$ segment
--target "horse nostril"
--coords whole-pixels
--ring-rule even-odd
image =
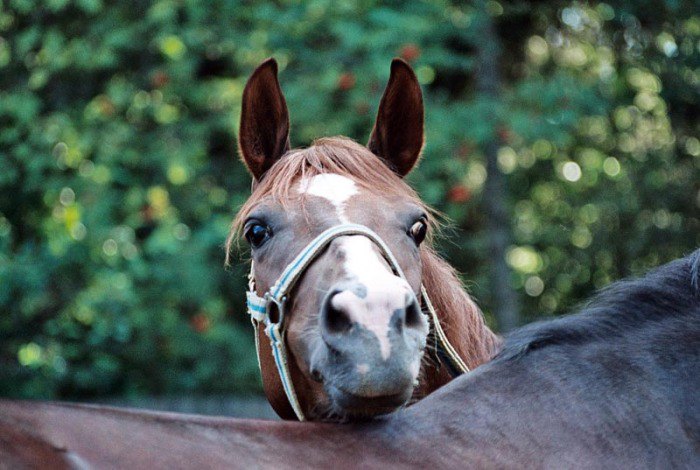
[[[315,368],[312,368],[310,372],[311,374],[312,379],[316,381],[317,382],[323,382],[323,376],[319,370]]]
[[[331,293],[325,300],[322,312],[322,320],[324,329],[328,332],[337,334],[346,332],[352,327],[352,321],[346,312],[341,308],[334,306],[333,298],[341,292],[336,291]]]
[[[405,319],[406,327],[411,328],[419,328],[423,326],[424,322],[423,314],[421,310],[415,297],[411,296],[411,299],[406,307],[405,312]]]

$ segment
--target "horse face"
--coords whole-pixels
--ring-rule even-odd
[[[307,418],[322,418],[330,413],[336,416],[369,416],[390,411],[404,404],[410,397],[419,372],[428,327],[417,301],[421,280],[419,245],[427,227],[425,216],[407,185],[400,191],[390,191],[415,165],[423,146],[423,106],[420,86],[409,65],[398,59],[392,62],[391,73],[367,147],[342,139],[332,139],[324,159],[358,180],[319,169],[328,167],[310,153],[309,165],[317,170],[296,175],[296,180],[285,180],[285,159],[290,162],[289,115],[277,77],[277,64],[271,59],[258,66],[243,92],[239,139],[240,154],[254,178],[256,207],[246,215],[244,226],[246,236],[253,248],[256,286],[259,294],[270,288],[287,265],[318,233],[340,223],[351,222],[366,225],[382,237],[400,263],[406,279],[397,276],[370,240],[362,236],[344,236],[333,240],[321,257],[308,268],[288,300],[284,319],[288,348],[292,356],[291,377]],[[261,366],[266,395],[280,416],[291,417],[282,386],[276,373],[267,339],[260,332]],[[275,181],[287,181],[284,206],[278,197],[265,197],[265,191],[274,192]],[[360,179],[374,172],[374,184]],[[314,152],[314,147],[301,152]]]
[[[248,218],[244,230],[252,246],[258,291],[262,292],[274,284],[281,272],[312,239],[324,230],[338,224],[351,222],[365,225],[381,236],[398,261],[407,279],[396,276],[374,242],[361,235],[337,237],[308,268],[290,296],[284,320],[289,351],[294,360],[293,379],[307,416],[312,418],[369,416],[390,412],[406,403],[410,398],[417,381],[429,326],[419,307],[421,272],[419,246],[427,228],[426,214],[409,199],[386,197],[362,188],[350,178],[334,174],[319,174],[297,182],[294,192],[299,202],[298,208],[288,201],[285,207],[269,202],[254,210]]]

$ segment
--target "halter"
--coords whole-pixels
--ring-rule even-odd
[[[335,238],[351,235],[360,235],[369,239],[378,247],[395,274],[405,280],[405,276],[392,252],[379,235],[367,227],[359,224],[340,224],[326,230],[311,241],[284,270],[274,285],[261,297],[257,295],[254,276],[254,266],[251,262],[251,270],[249,276],[249,290],[247,294],[247,307],[255,332],[256,351],[258,359],[258,364],[261,369],[258,329],[261,322],[270,341],[275,363],[288,400],[299,421],[306,420],[303,413],[290,376],[285,339],[284,319],[287,296],[309,266]],[[438,320],[437,314],[424,288],[421,284],[421,305],[427,310],[429,322],[433,330],[440,355],[444,357],[452,375],[458,375],[470,371],[447,338]]]

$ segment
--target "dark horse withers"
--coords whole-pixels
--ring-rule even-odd
[[[248,305],[256,327],[257,346],[265,392],[274,409],[284,418],[340,420],[384,414],[425,395],[451,380],[455,369],[465,371],[489,360],[498,349],[499,339],[485,326],[480,310],[464,290],[452,269],[434,253],[427,238],[431,223],[430,211],[402,179],[417,164],[423,145],[423,106],[420,86],[410,66],[398,59],[392,63],[390,78],[379,106],[376,122],[366,147],[341,137],[319,139],[306,149],[290,149],[288,111],[277,77],[277,65],[271,58],[259,66],[250,78],[243,93],[239,139],[240,155],[253,176],[253,193],[236,218],[229,244],[241,229],[251,246],[253,263]],[[423,355],[427,345],[432,354]]]

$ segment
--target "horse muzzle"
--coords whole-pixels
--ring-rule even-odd
[[[417,381],[428,332],[428,321],[421,311],[415,296],[405,281],[397,277],[395,285],[387,286],[383,290],[369,289],[365,286],[351,283],[347,283],[332,288],[321,305],[320,324],[321,339],[311,360],[311,374],[317,380],[322,382],[333,408],[345,414],[371,416],[390,412],[403,405],[409,400]]]

